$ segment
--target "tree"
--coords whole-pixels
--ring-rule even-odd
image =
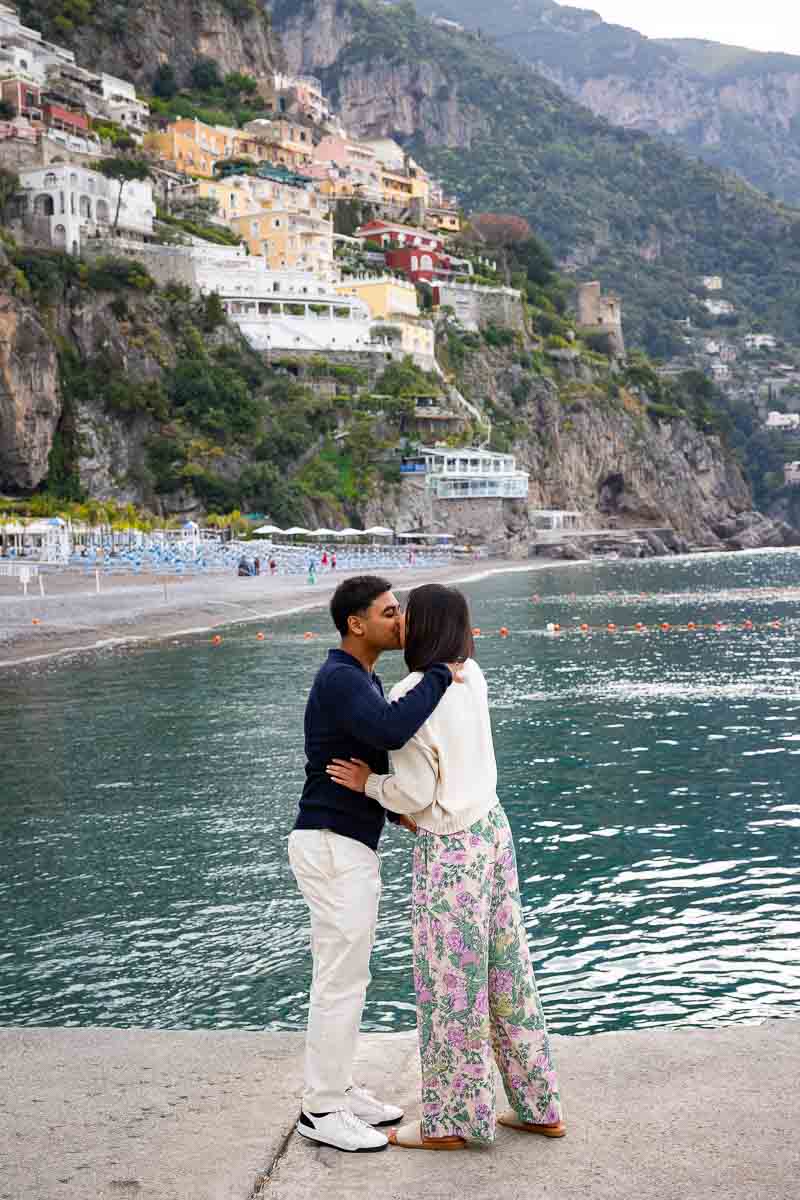
[[[119,182],[119,187],[113,229],[117,230],[124,186],[128,182],[143,181],[151,177],[149,164],[141,159],[106,158],[100,160],[97,168],[105,177]]]
[[[510,276],[508,260],[508,253],[510,248],[533,238],[532,230],[526,219],[515,214],[485,212],[474,215],[469,222],[472,228],[487,246],[498,251],[503,267],[506,285],[510,284]]]
[[[166,100],[172,99],[178,91],[178,82],[174,68],[168,61],[160,64],[155,73],[152,88],[154,95]]]
[[[203,56],[197,56],[191,68],[190,75],[192,86],[199,91],[209,91],[221,86],[222,82],[216,60]]]

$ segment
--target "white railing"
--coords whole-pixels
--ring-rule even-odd
[[[28,581],[39,574],[38,565],[22,562],[17,563],[0,563],[0,576],[9,577],[18,577],[25,587]]]

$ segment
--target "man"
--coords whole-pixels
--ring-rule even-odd
[[[289,839],[289,858],[293,873],[310,910],[313,966],[306,1045],[305,1086],[297,1130],[304,1137],[349,1152],[385,1150],[389,1140],[376,1126],[397,1124],[403,1114],[400,1108],[386,1104],[353,1083],[352,1072],[366,990],[370,980],[369,961],[374,938],[380,892],[380,862],[376,851],[386,814],[377,802],[333,782],[325,770],[334,758],[364,760],[376,773],[388,773],[388,751],[403,746],[430,716],[451,682],[456,668],[437,663],[426,672],[421,682],[397,703],[388,704],[374,667],[382,651],[400,649],[402,612],[387,580],[361,575],[340,583],[331,601],[330,614],[341,636],[340,648],[330,650],[312,685],[305,713],[306,776],[297,821]],[[400,822],[413,829],[413,822],[404,818]]]

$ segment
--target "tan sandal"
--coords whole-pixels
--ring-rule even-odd
[[[566,1127],[563,1121],[546,1124],[523,1121],[514,1111],[510,1110],[499,1115],[497,1119],[499,1124],[516,1130],[540,1135],[553,1138],[558,1138],[566,1135]]]
[[[388,1140],[390,1145],[404,1148],[435,1151],[451,1151],[467,1149],[468,1144],[465,1138],[453,1135],[439,1138],[428,1138],[421,1133],[421,1122],[412,1122],[390,1131],[388,1135]]]

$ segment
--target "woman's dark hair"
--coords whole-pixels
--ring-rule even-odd
[[[330,603],[330,611],[333,622],[343,638],[349,633],[348,616],[364,614],[378,597],[391,590],[392,584],[385,579],[375,576],[363,575],[350,578],[342,582],[336,589]]]
[[[466,598],[457,589],[437,584],[426,584],[410,591],[405,612],[405,658],[408,668],[413,671],[424,671],[433,664],[463,661],[472,656],[474,652],[470,613]]]

